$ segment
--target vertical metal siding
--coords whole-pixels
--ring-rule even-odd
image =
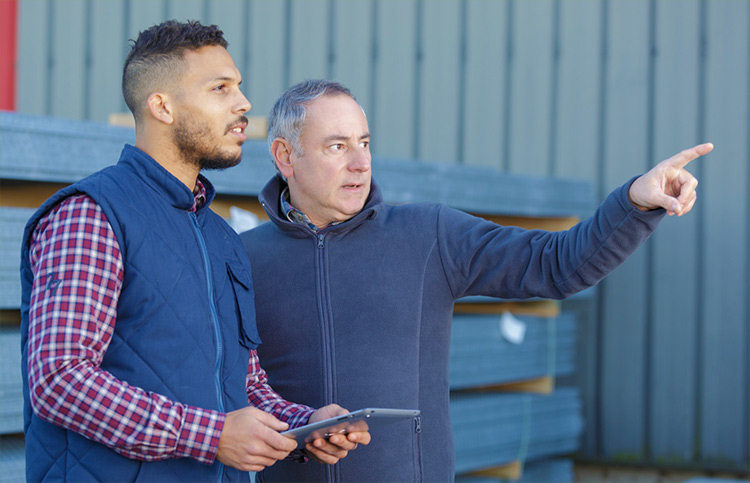
[[[650,292],[648,273],[649,245],[642,247],[599,287],[600,328],[599,341],[601,349],[599,360],[586,362],[596,364],[599,368],[597,391],[600,395],[597,411],[598,451],[593,456],[599,458],[637,461],[646,457],[644,447],[643,422],[646,409],[644,377],[647,370],[645,340]],[[604,70],[606,90],[603,124],[602,194],[607,193],[636,173],[644,171],[650,163],[648,149],[648,74],[650,43],[648,34],[649,8],[648,2],[610,2],[606,11],[609,28],[606,34],[607,49]]]
[[[423,2],[421,36],[418,40],[422,54],[419,65],[421,82],[416,93],[419,98],[419,107],[416,115],[418,119],[415,157],[435,161],[455,163],[459,155],[457,147],[459,116],[459,81],[461,69],[461,2],[456,0],[441,0],[432,2]]]
[[[512,92],[509,108],[510,112],[509,136],[506,142],[509,146],[508,172],[541,175],[548,175],[548,160],[552,106],[550,95],[552,91],[554,52],[553,54],[554,13],[555,1],[514,2],[513,14],[514,32],[512,43],[512,67],[509,73]]]
[[[705,137],[714,140],[718,148],[717,156],[701,165],[703,202],[700,208],[702,255],[700,279],[704,281],[700,295],[701,337],[699,346],[701,383],[697,397],[701,411],[698,415],[699,429],[699,459],[720,464],[748,459],[748,420],[750,404],[748,400],[750,345],[748,335],[750,315],[748,304],[750,296],[750,200],[748,193],[750,186],[750,64],[750,2],[706,2],[707,43],[705,101]]]
[[[328,76],[350,85],[368,113],[375,155],[487,166],[514,173],[584,178],[593,182],[600,196],[682,148],[708,139],[716,144],[715,153],[689,167],[700,177],[698,206],[687,218],[666,220],[656,235],[598,288],[596,299],[578,311],[591,316],[582,322],[579,368],[586,423],[581,458],[666,465],[748,469],[750,449],[750,198],[750,2],[739,0],[530,0],[353,0],[154,0],[69,0],[21,0],[19,6],[18,32],[17,109],[21,112],[106,122],[109,113],[126,111],[120,92],[120,75],[129,37],[165,18],[195,18],[220,25],[225,32],[255,115],[265,115],[284,88],[305,78]]]
[[[466,6],[467,26],[465,30],[466,44],[462,123],[462,151],[460,155],[463,164],[498,168],[502,166],[504,139],[505,86],[507,82],[507,33],[505,28],[509,3],[486,0],[468,2]]]
[[[665,220],[651,242],[653,258],[649,273],[650,279],[664,281],[653,285],[649,309],[651,313],[647,344],[650,366],[647,379],[647,411],[644,432],[651,459],[667,463],[691,458],[694,453],[695,439],[695,378],[696,368],[695,339],[698,319],[695,300],[699,298],[697,264],[684,262],[698,259],[698,216],[688,216],[684,218]],[[665,159],[680,146],[689,146],[698,142],[699,56],[695,55],[700,46],[700,28],[699,4],[695,2],[679,3],[656,3],[652,16],[658,26],[655,32],[653,64],[653,152],[649,159]]]

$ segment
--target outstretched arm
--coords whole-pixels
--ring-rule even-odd
[[[684,168],[690,161],[710,152],[713,148],[712,143],[705,143],[685,150],[663,161],[632,183],[629,192],[630,202],[642,211],[664,208],[668,215],[682,216],[691,210],[696,200],[697,179]]]

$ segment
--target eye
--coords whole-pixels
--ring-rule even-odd
[[[337,143],[330,146],[330,149],[334,151],[339,151],[343,150],[345,146],[344,145],[343,143]]]
[[[370,142],[369,140],[365,140],[361,142],[360,145],[363,149],[369,148]]]
[[[221,93],[226,91],[227,87],[225,84],[221,84],[213,88],[213,90],[216,92]]]

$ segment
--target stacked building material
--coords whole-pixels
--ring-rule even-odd
[[[19,327],[8,327],[2,326],[0,330],[0,434],[4,435],[20,433],[23,431],[23,406],[21,368],[20,337]]]
[[[537,481],[544,473],[544,481],[569,482],[573,480],[572,461],[566,457],[576,452],[583,427],[581,401],[577,388],[555,388],[556,378],[572,374],[575,368],[576,322],[572,313],[549,314],[549,308],[537,305],[516,305],[514,309],[534,315],[513,314],[501,308],[508,303],[495,302],[494,313],[455,313],[452,327],[450,361],[451,410],[456,451],[456,474],[467,481]],[[494,306],[487,304],[485,310]]]
[[[0,309],[19,309],[21,297],[20,276],[20,249],[23,232],[26,222],[35,210],[31,208],[15,207],[9,207],[3,206],[0,210]]]
[[[578,390],[571,388],[559,388],[549,395],[510,393],[479,393],[453,394],[450,399],[456,449],[456,473],[460,474],[492,468],[516,461],[540,461],[553,457],[570,454],[576,451],[583,426]]]
[[[22,435],[15,435],[13,436],[6,436],[0,439],[0,468],[3,468],[0,472],[0,483],[14,483],[26,481],[25,473],[24,440]]]
[[[482,315],[470,315],[458,314],[454,316],[451,337],[450,362],[450,388],[454,390],[524,381],[546,376],[557,377],[571,374],[574,369],[576,337],[576,326],[573,314],[563,313],[556,317],[513,316],[523,333],[522,339],[518,339],[509,332],[507,315],[486,314]]]

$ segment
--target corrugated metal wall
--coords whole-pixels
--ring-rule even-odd
[[[64,0],[19,0],[18,112],[105,121],[110,113],[126,111],[120,91],[121,66],[128,48],[125,40],[160,20],[196,18],[223,27],[256,115],[264,115],[284,88],[307,77],[331,77],[350,85],[369,114],[375,155],[490,166],[504,172],[583,178],[593,183],[600,197],[624,181],[684,147],[709,140],[717,145],[714,153],[690,167],[700,177],[700,200],[694,212],[681,220],[667,219],[654,238],[599,287],[595,302],[571,303],[584,317],[578,381],[584,391],[586,427],[581,458],[675,466],[748,470],[750,432],[750,198],[750,2],[745,0],[399,0]]]

